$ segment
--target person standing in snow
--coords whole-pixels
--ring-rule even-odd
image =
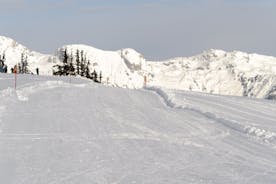
[[[17,65],[15,65],[13,69],[13,73],[15,73],[16,75],[17,71]]]
[[[3,69],[5,74],[6,72],[7,74],[8,69],[7,65],[4,64]]]
[[[0,72],[3,73],[4,71],[4,63],[1,59],[0,61]]]
[[[39,68],[36,68],[36,74],[39,75]]]
[[[147,76],[144,76],[144,88],[147,84]]]

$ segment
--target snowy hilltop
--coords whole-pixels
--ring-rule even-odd
[[[176,58],[165,61],[148,61],[139,53],[133,49],[128,48],[115,51],[106,51],[85,45],[66,45],[58,49],[54,55],[45,55],[37,52],[31,51],[24,46],[9,38],[4,37],[0,37],[0,55],[5,53],[8,68],[12,67],[20,61],[22,52],[27,56],[30,71],[34,74],[36,68],[40,68],[40,73],[44,75],[52,75],[54,66],[62,63],[62,50],[66,49],[72,56],[72,61],[76,61],[76,51],[82,51],[90,63],[90,71],[102,72],[102,82],[108,85],[127,88],[142,88],[145,83],[149,86],[157,86],[166,88],[202,92],[225,95],[243,96],[272,99],[276,99],[276,58],[274,57],[253,54],[249,54],[237,51],[227,52],[220,50],[210,50],[196,56],[190,57]]]
[[[55,62],[55,56],[54,56],[43,54],[29,50],[28,48],[22,45],[10,38],[0,36],[0,54],[1,56],[5,55],[6,60],[6,64],[7,64],[9,69],[10,69],[20,62],[21,58],[21,55],[24,54],[28,59],[29,68],[34,74],[35,68],[39,67],[41,70],[41,74],[48,75],[52,74],[52,68],[53,64],[51,63]]]
[[[272,99],[276,97],[276,58],[254,54],[249,54],[237,51],[227,52],[220,50],[214,50],[212,49],[194,57],[184,58],[177,58],[162,62],[148,62],[149,69],[151,76],[150,83],[155,86],[160,86],[168,88],[179,89],[202,92],[226,95],[243,96]]]

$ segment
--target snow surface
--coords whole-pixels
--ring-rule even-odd
[[[222,96],[153,87],[135,90],[107,87],[78,78],[53,77],[25,75],[18,75],[18,87],[16,92],[13,88],[13,74],[0,74],[0,183],[11,184],[44,184],[79,183],[83,184],[100,183],[209,183],[275,184],[276,180],[276,141],[275,137],[276,129],[276,106],[275,101],[228,96]]]
[[[212,49],[196,56],[185,58],[176,58],[165,61],[148,61],[139,53],[131,48],[123,49],[116,51],[106,51],[85,45],[66,45],[58,49],[53,56],[44,55],[30,50],[11,39],[4,37],[0,37],[0,54],[6,51],[7,62],[9,69],[20,61],[20,57],[22,52],[28,56],[30,68],[34,74],[36,67],[40,68],[40,73],[44,75],[52,75],[53,65],[61,63],[59,59],[61,54],[60,50],[65,48],[75,56],[77,50],[83,51],[87,58],[92,64],[90,69],[98,72],[102,72],[103,79],[103,83],[107,85],[134,89],[138,89],[144,87],[144,78],[146,77],[147,84],[151,86],[158,86],[164,88],[176,89],[201,92],[224,95],[245,96],[257,98],[276,99],[276,58],[272,57],[255,54],[249,54],[238,51],[228,52]]]

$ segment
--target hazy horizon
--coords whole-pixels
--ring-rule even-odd
[[[276,40],[276,25],[274,19],[276,15],[274,8],[276,4],[276,0],[265,0],[261,1],[253,0],[165,0],[119,0],[115,2],[110,0],[61,0],[57,2],[53,0],[0,0],[0,15],[1,30],[0,35],[6,36],[11,38],[26,46],[32,50],[48,54],[52,54],[58,47],[68,44],[84,44],[106,50],[118,50],[122,48],[132,48],[143,54],[148,59],[158,60],[182,56],[190,56],[201,53],[202,51],[212,49],[220,49],[228,51],[238,50],[250,53],[256,53],[266,55],[276,56],[276,50],[275,46]]]

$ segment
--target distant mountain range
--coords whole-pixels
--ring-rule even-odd
[[[173,89],[189,90],[194,91],[225,95],[244,96],[271,99],[276,99],[276,58],[272,57],[255,54],[249,54],[237,51],[229,52],[211,49],[193,57],[188,57],[176,58],[164,61],[148,61],[139,53],[133,49],[128,48],[115,51],[106,51],[85,45],[66,45],[60,48],[52,55],[47,55],[32,51],[12,39],[6,37],[0,36],[0,56],[5,52],[6,63],[9,69],[20,61],[22,52],[28,57],[29,68],[34,74],[37,67],[42,75],[52,75],[53,66],[60,63],[61,50],[67,48],[68,52],[75,56],[77,50],[83,51],[91,63],[91,70],[101,71],[103,76],[103,83],[114,86],[129,88],[142,88],[146,79],[148,86],[158,86]]]

